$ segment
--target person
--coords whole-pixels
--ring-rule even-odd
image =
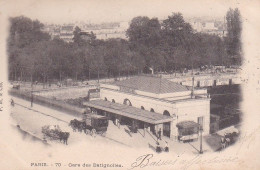
[[[169,152],[168,143],[169,142],[165,141],[165,150],[164,148],[165,152]]]
[[[60,129],[59,125],[56,125],[56,129],[59,130],[60,130]]]
[[[11,105],[14,106],[14,101],[15,100],[11,99]]]
[[[221,137],[221,147],[223,150],[226,146],[226,142],[224,137]]]
[[[158,139],[162,140],[161,139],[161,127],[158,132]]]
[[[118,128],[120,128],[121,123],[119,118],[118,120]]]
[[[161,148],[159,142],[156,142],[156,152],[160,153],[161,152]]]
[[[52,125],[50,126],[49,127],[50,130],[55,130],[55,128],[56,130],[55,125]]]

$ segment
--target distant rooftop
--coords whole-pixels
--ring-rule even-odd
[[[61,30],[73,31],[74,27],[75,26],[65,25],[67,26],[63,26],[62,25]]]
[[[138,76],[128,79],[120,81],[116,81],[108,84],[116,85],[117,86],[129,88],[142,91],[159,94],[166,93],[172,93],[176,92],[189,91],[188,87],[184,86],[179,84],[160,77],[150,76],[146,76],[142,75],[144,76]]]

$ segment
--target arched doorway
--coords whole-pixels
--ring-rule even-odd
[[[142,110],[146,110],[145,109],[142,105],[141,108]]]
[[[122,103],[129,106],[133,106],[132,105],[129,99],[124,99],[124,103]]]
[[[165,122],[167,123],[163,123],[163,135],[169,137],[170,137],[170,127],[171,129],[170,125],[171,127],[171,122]],[[170,114],[166,109],[163,113],[163,115],[170,116]]]
[[[112,103],[115,103],[115,101],[116,100],[112,99]]]
[[[153,108],[151,108],[150,112],[155,112]]]
[[[103,99],[106,101],[108,101],[106,97]]]

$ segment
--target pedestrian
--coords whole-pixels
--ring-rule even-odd
[[[156,152],[160,153],[162,151],[160,146],[159,142],[156,142]]]
[[[165,150],[164,148],[165,152],[169,152],[168,143],[169,142],[165,141]]]
[[[120,128],[121,123],[119,118],[118,120],[118,128]]]
[[[158,139],[162,140],[161,139],[161,127],[158,132]]]
[[[14,106],[14,101],[15,100],[11,99],[11,105]]]

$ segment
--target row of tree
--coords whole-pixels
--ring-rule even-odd
[[[235,58],[239,58],[241,53],[240,36],[241,27],[239,10],[231,10],[227,12],[228,34],[224,39],[214,35],[195,33],[190,24],[186,22],[181,13],[174,13],[166,19],[161,22],[156,18],[151,18],[141,16],[133,18],[126,33],[128,40],[118,39],[98,40],[93,33],[87,35],[87,38],[83,38],[79,27],[74,28],[74,38],[72,43],[67,43],[60,39],[51,39],[49,34],[42,32],[43,24],[36,20],[34,21],[23,16],[11,18],[10,35],[8,41],[9,63],[9,78],[13,80],[26,80],[47,82],[51,80],[62,80],[65,78],[82,79],[81,80],[94,78],[107,77],[116,77],[122,75],[137,74],[143,72],[148,72],[149,70],[173,72],[180,71],[185,68],[196,68],[203,65],[221,65],[238,64],[237,60],[229,60]]]

